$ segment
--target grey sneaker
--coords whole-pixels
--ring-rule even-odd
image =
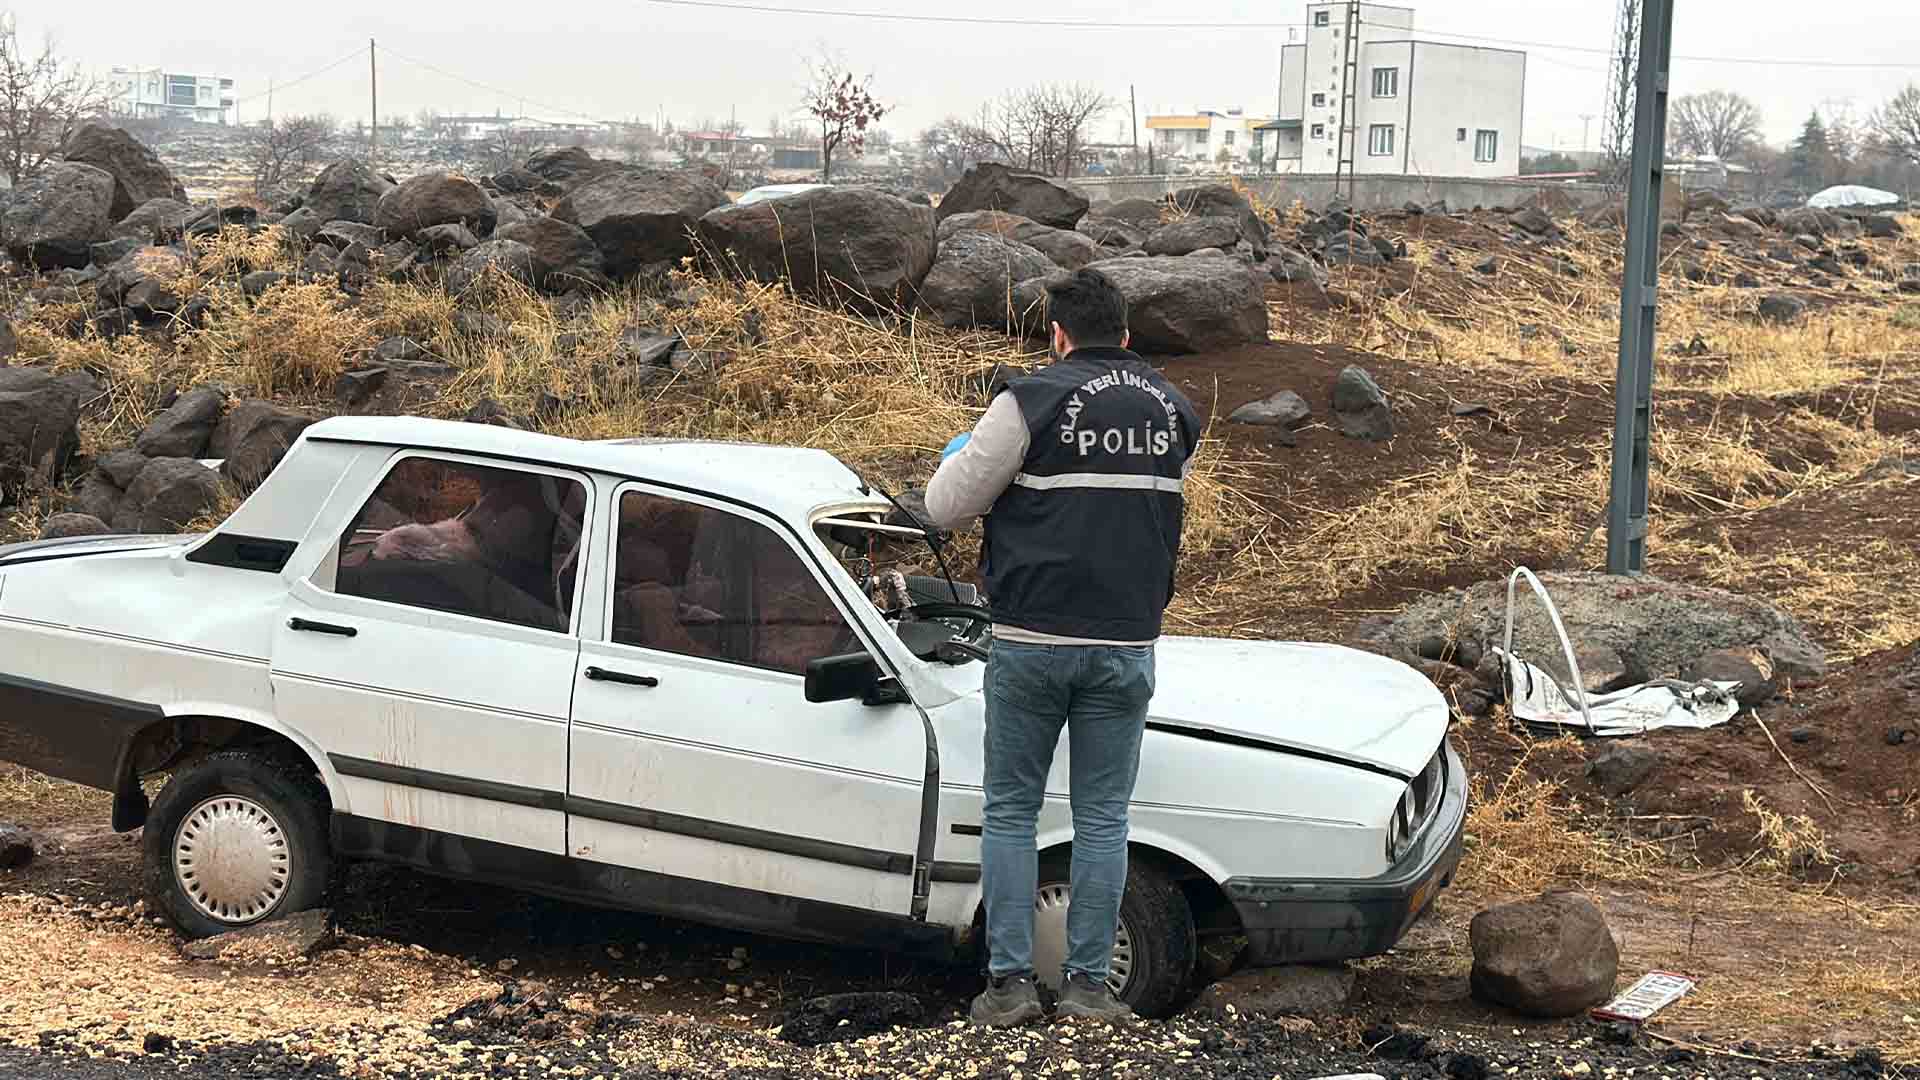
[[[975,1026],[992,1027],[1011,1027],[1033,1022],[1043,1017],[1043,1010],[1033,977],[1029,975],[1014,975],[989,979],[987,989],[975,998],[970,1009],[970,1020]]]
[[[1135,1018],[1131,1008],[1116,998],[1103,980],[1098,982],[1084,973],[1070,972],[1062,983],[1055,1014],[1062,1018],[1081,1018],[1112,1024],[1129,1023]]]

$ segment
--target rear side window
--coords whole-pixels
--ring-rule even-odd
[[[858,650],[857,638],[806,564],[773,530],[753,520],[707,506],[638,492],[628,492],[620,498],[616,538],[612,637],[615,642],[802,675],[810,660]]]
[[[336,593],[554,631],[570,628],[585,492],[577,481],[532,472],[412,456],[395,465],[342,534],[335,589]]]

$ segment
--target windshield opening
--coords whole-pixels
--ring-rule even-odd
[[[875,508],[838,511],[815,519],[814,532],[857,587],[899,637],[922,659],[939,659],[953,664],[979,658],[974,650],[983,648],[991,629],[978,588],[968,583],[947,580],[926,530],[889,521],[889,511]],[[956,640],[974,649],[943,648]],[[972,612],[951,612],[955,605],[976,610]]]

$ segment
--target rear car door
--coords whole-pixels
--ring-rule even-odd
[[[273,643],[272,679],[278,716],[322,745],[348,794],[348,825],[360,828],[350,847],[422,843],[426,838],[380,828],[380,823],[564,854],[568,715],[578,646],[573,613],[591,485],[585,477],[563,471],[438,453],[406,452],[396,455],[315,571],[293,585]]]
[[[910,913],[927,752],[925,727],[911,705],[811,704],[805,700],[803,674],[810,659],[862,651],[863,643],[824,581],[821,568],[772,517],[723,501],[630,483],[619,489],[599,535],[607,540],[606,573],[595,578],[609,596],[604,624],[585,632],[575,689],[568,788],[572,853],[579,858],[784,897],[796,897],[901,916]]]

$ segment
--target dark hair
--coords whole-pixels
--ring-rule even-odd
[[[1126,299],[1117,286],[1102,272],[1092,269],[1081,269],[1069,275],[1057,276],[1045,285],[1048,298],[1047,319],[1061,326],[1076,347],[1120,345],[1127,328],[1128,310]]]

